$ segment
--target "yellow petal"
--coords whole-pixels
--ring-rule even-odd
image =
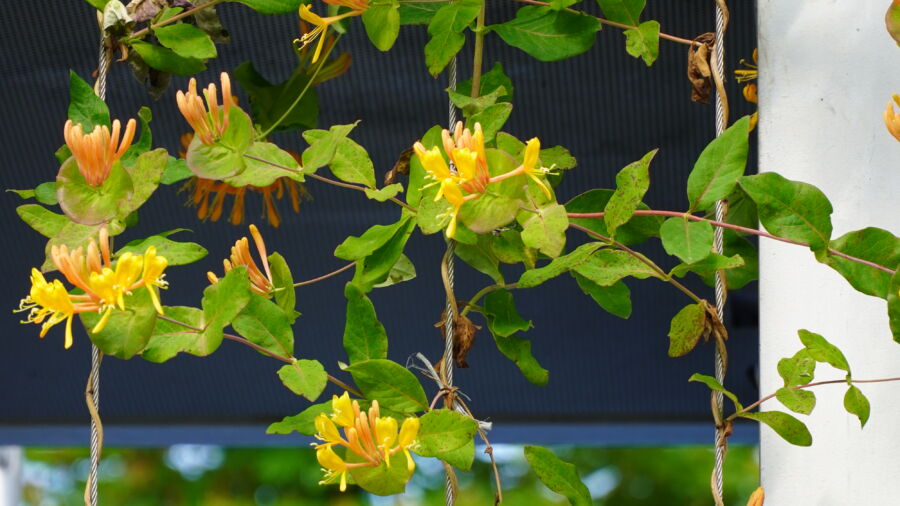
[[[346,464],[333,450],[329,444],[318,448],[316,454],[318,462],[326,469],[337,472],[343,472],[347,469]]]
[[[524,155],[523,166],[526,172],[530,172],[536,167],[540,152],[540,142],[538,138],[533,138],[527,141]]]
[[[398,440],[398,445],[405,448],[413,444],[417,435],[420,425],[420,419],[412,417],[404,420],[401,427]]]
[[[301,4],[299,7],[299,17],[303,20],[317,26],[321,26],[326,24],[324,20],[319,16],[312,11],[310,5],[306,4]]]
[[[354,424],[354,412],[351,399],[348,392],[344,392],[340,397],[333,395],[332,404],[332,414],[331,419],[337,424],[343,427],[352,427]]]

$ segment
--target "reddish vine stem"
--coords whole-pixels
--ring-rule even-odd
[[[775,392],[760,399],[728,417],[727,420],[732,420],[741,414],[746,413],[762,404],[762,403],[775,397]],[[816,382],[801,385],[789,386],[788,389],[804,389],[812,387],[831,384],[848,383],[846,379],[842,379],[840,380],[832,380]],[[851,379],[849,383],[875,383],[900,381],[900,377],[893,377],[891,378],[886,378],[862,380],[855,380]]]
[[[808,243],[793,240],[775,235],[756,229],[741,226],[676,211],[652,210],[636,210],[633,215],[655,216],[682,217],[694,221],[704,221],[709,223],[714,226],[760,236],[778,241],[801,246],[809,247]],[[885,266],[866,260],[829,248],[829,253],[848,260],[880,270],[894,275],[895,271]],[[594,218],[601,219],[605,216],[605,212],[599,212],[597,213],[568,213],[568,218]]]
[[[227,333],[223,333],[224,338],[243,344],[257,351],[270,357],[288,364],[293,364],[295,360],[293,357],[286,357],[277,353],[267,349],[240,336]],[[338,386],[359,397],[365,397],[361,392],[343,381],[328,374],[327,377],[328,381]],[[187,323],[162,315],[157,315],[157,318],[192,330],[201,333],[204,329],[196,327]]]
[[[604,18],[590,15],[573,9],[567,8],[565,10],[579,14],[587,15],[596,19],[602,24],[622,29],[637,29],[637,27],[617,22]],[[700,45],[700,43],[661,32],[659,34],[659,38],[687,45]],[[521,3],[549,7],[549,3],[537,0],[513,0]]]
[[[300,282],[294,283],[293,286],[296,287],[312,284],[337,275],[354,266],[357,262],[352,262],[334,271],[324,275],[308,280]]]

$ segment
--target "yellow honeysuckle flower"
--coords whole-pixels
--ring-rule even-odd
[[[457,220],[459,211],[466,199],[463,195],[461,190],[458,185],[450,180],[446,180],[446,184],[442,184],[440,193],[447,202],[451,204],[451,210],[450,212],[451,220],[446,230],[446,236],[450,238],[454,237],[457,227]]]
[[[379,448],[383,449],[392,447],[398,436],[398,425],[397,420],[391,417],[379,417],[375,419],[374,440]],[[389,458],[386,462],[390,463]]]
[[[230,79],[227,73],[223,72],[220,76],[220,80],[222,91],[222,107],[220,111],[216,85],[211,82],[203,92],[206,104],[197,92],[197,85],[195,77],[190,79],[188,92],[178,91],[176,95],[176,100],[179,110],[194,130],[199,139],[206,145],[214,143],[224,132],[227,128],[230,108],[235,105],[235,99],[232,94],[231,89]]]
[[[476,168],[478,160],[478,154],[468,148],[454,148],[452,157],[455,163],[456,168],[463,181],[473,180],[477,177]]]
[[[900,142],[900,114],[895,113],[892,102],[888,101],[884,116],[884,121],[889,132]],[[895,104],[896,103],[900,107],[900,95],[894,93],[892,97]]]
[[[31,272],[31,281],[32,285],[28,296],[20,301],[19,309],[15,312],[29,311],[28,318],[21,323],[42,323],[41,338],[45,336],[51,327],[64,320],[67,320],[64,346],[67,350],[72,344],[72,319],[76,311],[67,291],[62,283],[58,280],[48,283],[40,271],[34,268]]]
[[[742,91],[745,99],[749,102],[754,103],[758,103],[757,84],[751,83],[745,86]]]
[[[340,492],[346,491],[347,485],[347,464],[335,453],[330,445],[323,445],[316,450],[317,461],[321,464],[326,472],[326,477],[330,477],[333,473],[340,473]],[[319,482],[320,485],[326,483],[327,479]]]
[[[758,79],[758,48],[752,52],[752,64],[744,59],[740,59],[740,64],[745,66],[747,68],[738,69],[734,71],[737,82],[746,82]]]
[[[540,187],[548,198],[552,198],[551,193],[547,185],[539,176],[548,174],[550,169],[538,166],[538,160],[540,153],[540,143],[539,139],[535,137],[527,141],[526,144],[522,167],[522,171]]]
[[[442,181],[453,176],[438,147],[433,147],[427,150],[421,142],[416,142],[413,147],[415,152],[427,174],[428,177],[438,182]]]
[[[484,193],[490,178],[484,144],[484,136],[481,124],[476,122],[472,131],[464,127],[461,121],[456,124],[453,136],[451,136],[449,130],[445,129],[442,132],[443,147],[459,173],[462,188],[469,193]]]
[[[324,445],[315,445],[320,446],[338,444],[346,441],[341,437],[336,425],[326,414],[322,413],[315,418],[314,423],[317,431],[316,438],[325,442]]]
[[[414,445],[420,425],[420,420],[417,418],[406,418],[403,422],[399,433],[398,446],[402,448],[407,458],[407,468],[411,474],[415,468],[415,463],[410,453],[410,448]]]
[[[114,163],[120,159],[129,148],[133,139],[136,127],[135,119],[129,119],[120,142],[119,136],[121,125],[119,119],[112,122],[112,132],[104,125],[96,125],[90,134],[84,134],[81,124],[74,125],[72,120],[67,120],[64,127],[64,138],[76,162],[80,172],[89,186],[98,187],[106,180]]]
[[[312,63],[316,62],[321,54],[326,38],[324,35],[330,25],[348,17],[361,15],[365,10],[352,10],[342,15],[327,17],[322,17],[313,12],[310,6],[302,3],[299,7],[299,17],[303,20],[315,26],[313,30],[303,34],[298,41],[302,50],[318,38],[319,41],[317,45],[312,59]]]
[[[120,309],[125,310],[124,297],[125,294],[130,294],[131,290],[140,279],[143,268],[143,258],[126,251],[118,260],[116,264],[114,284],[114,288],[116,291],[116,301]]]
[[[168,264],[167,258],[157,255],[155,246],[149,246],[145,253],[143,260],[143,272],[141,276],[141,281],[147,289],[153,302],[154,306],[159,314],[163,314],[163,310],[158,295],[156,291],[156,287],[165,288],[169,285],[164,279],[164,271]]]
[[[351,427],[354,425],[355,415],[349,393],[345,391],[340,397],[333,395],[332,402],[332,414],[331,419],[337,424],[343,427]]]

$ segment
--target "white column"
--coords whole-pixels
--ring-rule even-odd
[[[874,225],[900,235],[900,144],[886,130],[881,116],[892,93],[900,93],[900,50],[885,31],[884,16],[889,0],[759,0],[760,108],[759,139],[760,171],[775,171],[790,179],[811,183],[821,189],[833,204],[834,238],[851,231]],[[762,480],[768,505],[873,506],[900,505],[900,382],[859,386],[872,403],[871,419],[862,431],[857,419],[843,410],[842,400],[846,385],[816,387],[817,404],[811,416],[795,415],[807,424],[813,436],[812,448],[791,447],[767,427],[761,427]],[[804,328],[821,334],[843,350],[857,379],[900,376],[900,345],[891,340],[884,300],[857,293],[838,273],[817,262],[807,249],[762,239],[760,251],[760,335],[761,394],[769,394],[783,384],[775,368],[779,358],[791,356],[801,347],[796,330]],[[815,380],[841,379],[841,372],[819,363]],[[773,399],[762,409],[786,409]]]
[[[21,469],[22,451],[21,447],[13,446],[0,446],[0,505],[14,505],[19,503],[21,492]]]

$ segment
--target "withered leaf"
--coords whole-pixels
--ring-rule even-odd
[[[708,104],[712,89],[711,76],[711,70],[709,65],[709,61],[713,51],[713,46],[715,39],[715,33],[708,32],[695,38],[694,42],[700,45],[693,44],[689,47],[688,54],[688,63],[687,72],[688,78],[691,83],[691,101]]]
[[[454,332],[454,345],[453,349],[455,366],[459,368],[465,368],[469,367],[466,359],[468,352],[474,343],[475,335],[482,327],[474,324],[468,317],[460,315],[457,311]],[[434,324],[436,328],[440,329],[442,342],[444,338],[444,330],[446,318],[446,311],[442,312],[440,321]],[[460,303],[460,306],[465,307],[465,303]]]
[[[402,152],[391,170],[386,173],[384,179],[384,186],[396,183],[399,174],[408,175],[409,173],[409,165],[411,157],[414,151],[411,147]]]

